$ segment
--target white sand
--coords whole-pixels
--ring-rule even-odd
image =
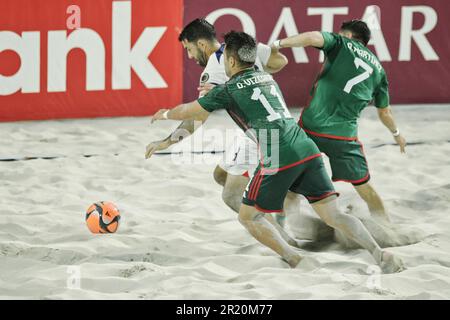
[[[396,107],[395,112],[401,129],[409,141],[424,141],[428,144],[407,147],[407,155],[401,155],[396,146],[370,147],[379,144],[392,142],[390,135],[378,121],[373,108],[366,110],[360,123],[360,138],[365,144],[374,184],[384,199],[395,223],[421,229],[427,237],[417,244],[390,249],[403,259],[408,269],[400,274],[378,275],[369,254],[363,250],[345,250],[337,244],[328,244],[303,253],[315,258],[316,263],[293,271],[274,253],[254,240],[238,222],[235,214],[221,202],[221,187],[212,182],[213,163],[175,165],[169,156],[155,156],[150,160],[144,160],[145,145],[154,139],[164,137],[177,123],[158,123],[150,128],[148,118],[129,118],[7,123],[0,124],[0,158],[62,155],[67,156],[53,160],[35,160],[0,163],[0,298],[53,299],[376,299],[450,299],[450,154],[450,131],[450,105],[431,106]],[[123,214],[118,233],[111,235],[91,235],[85,225],[84,214],[90,203],[105,200],[115,202]],[[368,212],[349,184],[337,183],[336,188],[341,192],[340,205],[344,210],[349,205],[363,214]],[[72,267],[80,267],[81,289],[73,289],[66,287]],[[208,124],[210,128],[223,123],[216,117]],[[291,230],[296,231],[295,217],[290,217]],[[205,144],[205,150],[214,148],[210,138]],[[310,214],[310,209],[303,200],[301,209]],[[81,154],[96,154],[100,156],[85,158]]]

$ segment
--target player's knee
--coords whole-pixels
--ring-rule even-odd
[[[213,174],[214,180],[220,185],[225,185],[226,180],[227,176],[227,172],[223,170],[220,166],[216,166],[216,167]]]
[[[258,213],[256,209],[254,209],[254,207],[242,204],[239,210],[238,219],[242,224],[245,224],[254,220]]]
[[[320,206],[316,204],[313,205],[313,207],[323,221],[329,226],[335,228],[340,224],[340,220],[342,220],[341,214],[342,216],[343,214],[337,207],[333,202]]]

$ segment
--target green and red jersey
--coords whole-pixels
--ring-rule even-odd
[[[220,109],[226,109],[232,118],[249,137],[259,144],[262,157],[262,166],[267,169],[275,169],[291,165],[306,158],[320,155],[319,150],[295,121],[288,110],[279,87],[270,74],[250,68],[234,75],[229,81],[222,85],[218,85],[205,96],[198,99],[200,105],[209,112]]]
[[[322,49],[326,58],[321,72],[311,92],[313,97],[309,106],[304,109],[299,124],[309,133],[314,135],[338,139],[351,140],[357,139],[357,121],[362,110],[372,101],[377,108],[383,108],[389,106],[388,83],[385,72],[378,59],[368,48],[358,41],[350,39],[335,33],[322,32],[324,39],[324,45]]]

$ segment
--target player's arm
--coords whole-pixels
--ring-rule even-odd
[[[161,109],[154,115],[152,119],[152,123],[158,120],[180,120],[195,119],[209,115],[209,112],[204,109],[198,102],[196,99],[195,101],[188,103],[182,104],[172,109]]]
[[[266,65],[264,67],[265,71],[271,73],[275,73],[280,71],[288,64],[288,60],[286,56],[280,52],[278,48],[271,47],[271,53]]]
[[[306,32],[293,36],[279,40],[275,41],[272,45],[272,47],[277,49],[281,48],[298,47],[310,47],[323,48],[325,42],[324,37],[322,33],[318,31],[309,31],[311,32]]]
[[[210,113],[203,109],[190,118],[185,120],[178,126],[176,130],[163,140],[154,141],[147,145],[146,150],[145,158],[147,159],[151,157],[154,152],[166,149],[172,145],[179,142],[185,138],[193,134],[197,128],[201,126],[207,119]],[[152,120],[152,123],[155,119],[156,113]],[[181,106],[190,105],[188,104],[183,104]],[[165,108],[161,110],[166,110]]]
[[[385,73],[383,73],[381,79],[380,83],[374,93],[374,104],[377,109],[378,115],[380,120],[390,131],[393,135],[394,139],[400,147],[401,153],[405,153],[406,140],[400,133],[395,121],[390,105],[390,100],[388,86],[388,81]]]
[[[278,49],[258,42],[257,51],[257,55],[261,62],[265,71],[270,73],[274,73],[278,72],[284,68],[288,64],[288,60],[284,54],[280,53]]]
[[[383,108],[379,107],[377,109],[378,115],[380,120],[390,131],[393,135],[394,139],[396,142],[400,147],[400,149],[401,153],[405,153],[406,140],[405,139],[401,134],[395,122],[395,120],[390,106],[388,106]]]
[[[201,97],[197,100],[190,103],[182,104],[171,110],[165,109],[159,110],[153,117],[152,122],[159,120],[173,119],[173,120],[196,119],[205,119],[208,117],[209,113],[215,110],[223,109],[231,103],[231,98],[226,91],[226,87],[223,85],[218,85],[205,96]],[[156,150],[150,149],[147,146],[146,158],[150,157]]]

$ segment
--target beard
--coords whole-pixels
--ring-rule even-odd
[[[199,52],[199,54],[197,58],[197,61],[200,66],[205,67],[206,67],[209,57],[206,57],[206,56],[205,52]]]

